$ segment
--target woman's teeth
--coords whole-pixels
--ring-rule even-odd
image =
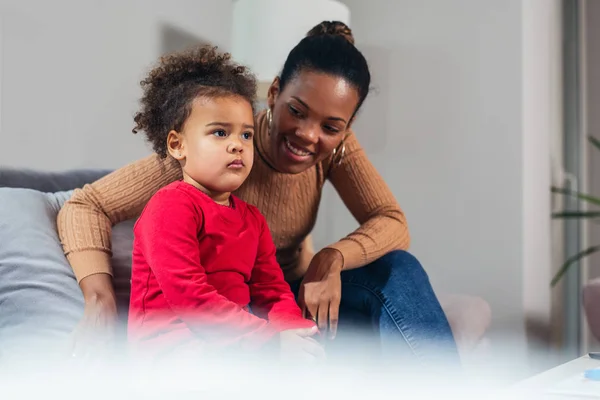
[[[311,153],[304,150],[300,149],[296,147],[286,138],[285,139],[285,143],[287,148],[294,154],[300,156],[307,156],[311,154]]]

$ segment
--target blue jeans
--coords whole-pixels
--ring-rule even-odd
[[[352,353],[361,353],[361,357],[378,360],[384,359],[396,363],[419,364],[440,361],[457,365],[459,358],[454,338],[447,319],[432,288],[427,274],[417,259],[406,251],[393,251],[372,263],[361,268],[341,272],[342,290],[337,337],[332,341],[326,341],[327,353],[346,358]],[[293,291],[297,297],[301,281],[290,283]]]

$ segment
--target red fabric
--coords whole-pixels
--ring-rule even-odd
[[[184,346],[197,342],[210,347],[236,344],[248,348],[258,348],[281,330],[314,327],[313,321],[302,318],[300,310],[275,258],[275,248],[265,219],[256,208],[232,196],[232,207],[219,205],[195,187],[179,180],[159,190],[146,205],[134,228],[132,279],[128,332],[130,341],[151,343],[154,349],[159,342],[168,346]],[[255,315],[247,311],[248,303]]]

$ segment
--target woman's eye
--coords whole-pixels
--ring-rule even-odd
[[[252,138],[252,133],[250,132],[246,132],[242,134],[242,137],[247,140],[248,140]]]
[[[218,131],[214,131],[213,134],[218,137],[226,137],[227,135],[227,133],[223,130],[216,130]]]
[[[291,114],[296,116],[300,116],[300,114],[301,114],[299,110],[298,110],[294,107],[290,105],[288,107]]]
[[[332,133],[338,133],[339,131],[339,129],[331,126],[324,126],[325,130],[326,130]]]

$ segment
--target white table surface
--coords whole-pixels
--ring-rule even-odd
[[[577,396],[571,396],[559,394],[549,393],[549,390],[561,382],[573,376],[583,373],[586,369],[600,368],[600,360],[591,359],[588,355],[586,355],[558,366],[520,382],[512,387],[511,386],[510,392],[521,398],[556,399],[583,399],[586,397]],[[600,391],[597,398],[600,399]],[[593,397],[587,397],[589,399],[595,398]]]

